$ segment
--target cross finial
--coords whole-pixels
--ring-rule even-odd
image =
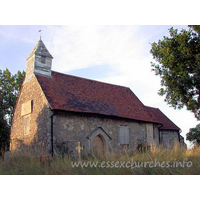
[[[78,151],[79,156],[79,160],[81,160],[81,150],[83,150],[83,148],[84,147],[80,146],[80,142],[78,142],[78,146],[76,146],[76,150]]]

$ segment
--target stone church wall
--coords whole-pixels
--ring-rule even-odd
[[[176,144],[179,144],[179,135],[178,131],[162,130],[160,132],[161,144],[165,147],[173,148]]]
[[[105,147],[107,153],[111,153],[118,154],[123,148],[127,148],[127,150],[134,150],[139,145],[146,146],[147,138],[146,127],[146,123],[129,120],[122,119],[102,116],[91,114],[66,113],[61,113],[54,115],[54,150],[57,152],[62,148],[74,155],[77,155],[77,151],[75,148],[79,141],[83,147],[83,154],[89,153],[92,149],[92,137],[88,137],[93,134],[93,132],[99,128],[102,132],[105,131],[109,136],[107,137],[105,133],[104,143],[106,143]],[[119,142],[119,126],[127,126],[129,129],[129,145],[121,145]],[[157,143],[159,138],[158,135],[158,130],[155,124],[154,127],[154,138]]]
[[[41,88],[34,74],[31,79],[23,83],[17,103],[15,109],[12,127],[11,132],[11,137],[10,148],[13,153],[21,153],[21,152],[29,154],[40,154],[44,153],[49,152],[51,147],[50,138],[51,125],[50,124],[50,111],[47,100],[43,93]]]

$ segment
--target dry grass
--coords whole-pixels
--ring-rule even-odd
[[[121,154],[117,156],[113,153],[105,158],[93,155],[85,156],[82,160],[77,167],[73,167],[74,161],[78,165],[78,159],[76,158],[66,156],[59,156],[52,158],[48,158],[43,155],[42,157],[24,156],[14,156],[8,161],[0,160],[0,174],[23,175],[58,175],[77,174],[81,175],[84,174],[91,175],[95,174],[128,175],[136,174],[155,175],[163,175],[200,174],[200,153],[199,149],[187,150],[182,150],[176,147],[173,149],[165,149],[161,147],[157,147],[153,146],[149,151],[143,152],[135,152],[131,154],[126,152],[126,151]],[[84,161],[88,166],[82,167],[80,166]],[[89,165],[92,163],[98,163],[96,167]]]

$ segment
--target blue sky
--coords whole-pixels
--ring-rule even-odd
[[[110,83],[129,87],[145,105],[156,107],[160,108],[172,121],[182,129],[181,135],[185,137],[185,135],[191,127],[195,127],[198,123],[193,114],[185,109],[179,110],[175,110],[166,104],[163,97],[160,97],[157,93],[160,87],[160,78],[156,76],[151,71],[151,65],[152,57],[149,52],[151,47],[150,43],[156,42],[164,36],[169,36],[168,28],[172,27],[180,29],[183,28],[187,29],[188,27],[184,25],[158,25],[104,26],[67,26],[51,25],[47,26],[41,25],[0,25],[0,69],[8,68],[12,73],[16,73],[17,71],[26,69],[26,59],[31,52],[38,40],[40,35],[39,30],[42,30],[41,35],[46,46],[54,58],[53,61],[52,69],[60,72]]]

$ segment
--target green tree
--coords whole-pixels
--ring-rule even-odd
[[[188,30],[183,29],[178,33],[178,29],[173,29],[173,27],[169,29],[170,37],[164,36],[162,40],[160,40],[156,43],[151,44],[151,48],[150,52],[153,56],[156,62],[151,62],[152,69],[155,73],[161,77],[161,88],[158,95],[165,96],[165,101],[170,105],[175,108],[182,109],[185,105],[187,109],[193,112],[198,120],[200,119],[200,60],[200,26],[196,25],[190,25]]]
[[[2,111],[1,109],[0,111],[0,150],[2,151],[3,149],[3,151],[8,149],[9,145],[10,132],[10,128],[7,123],[7,122],[3,116]],[[1,156],[1,152],[0,153]]]
[[[200,124],[199,124],[195,127],[197,128],[191,128],[187,134],[186,135],[186,140],[188,140],[194,144],[197,144],[199,147],[200,143]]]
[[[7,150],[9,146],[10,133],[10,129],[12,121],[12,116],[13,118],[15,104],[23,81],[25,76],[25,72],[24,71],[22,72],[18,71],[16,75],[12,75],[8,69],[2,71],[0,68],[0,149]]]

